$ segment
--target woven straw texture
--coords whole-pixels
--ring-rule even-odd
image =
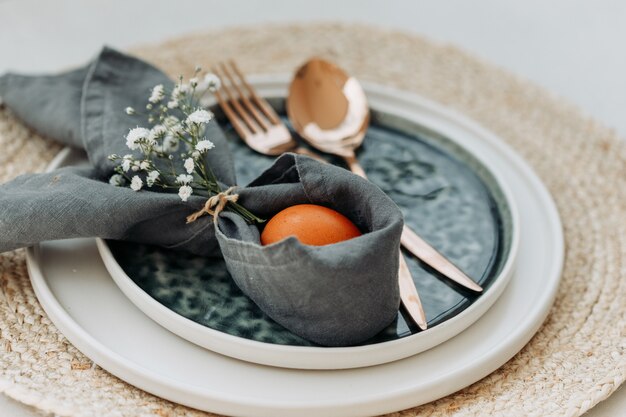
[[[409,90],[463,112],[503,138],[531,164],[548,187],[556,201],[564,225],[566,253],[562,282],[554,305],[544,325],[524,349],[499,370],[458,393],[426,405],[394,414],[398,416],[468,416],[499,415],[579,416],[615,391],[626,377],[626,145],[611,131],[534,85],[446,45],[439,45],[413,35],[376,29],[366,26],[320,24],[301,26],[267,26],[199,34],[132,51],[166,70],[171,75],[190,74],[197,63],[206,68],[216,61],[234,57],[246,73],[290,72],[312,54],[332,59],[361,79]],[[196,416],[209,415],[167,402],[137,389],[108,374],[71,346],[52,324],[36,300],[27,275],[23,250],[0,255],[0,389],[11,397],[45,411],[67,416]],[[7,109],[0,109],[0,181],[6,181],[21,173],[42,170],[61,147],[36,135],[18,122]]]

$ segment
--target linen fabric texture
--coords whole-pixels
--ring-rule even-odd
[[[124,141],[128,130],[138,124],[147,126],[146,120],[125,114],[125,107],[143,108],[151,88],[161,83],[170,91],[174,84],[165,74],[147,63],[105,47],[94,61],[83,68],[59,75],[31,76],[8,74],[0,77],[0,98],[25,123],[41,134],[86,151],[90,163],[59,169],[49,173],[24,175],[0,186],[0,253],[47,240],[90,237],[145,243],[204,256],[222,256],[236,284],[271,318],[299,336],[318,344],[329,346],[354,345],[371,338],[394,320],[400,303],[397,279],[400,241],[403,222],[400,210],[378,187],[343,169],[299,155],[285,154],[249,185],[237,189],[240,203],[259,217],[268,219],[279,211],[296,204],[312,203],[332,208],[347,216],[364,234],[356,238],[327,246],[308,246],[291,237],[268,246],[261,246],[259,228],[227,209],[214,221],[208,215],[186,225],[186,216],[204,207],[206,196],[193,195],[184,203],[177,194],[153,188],[136,192],[127,187],[112,186],[108,182],[115,165],[107,156],[130,153]],[[205,136],[216,145],[204,157],[224,188],[236,184],[233,162],[226,139],[215,120],[207,124]]]

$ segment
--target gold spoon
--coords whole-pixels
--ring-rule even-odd
[[[307,68],[299,70],[290,88],[287,104],[287,113],[296,131],[308,140],[313,136],[319,139],[314,145],[323,151],[341,156],[356,163],[355,168],[359,170],[353,150],[354,143],[358,147],[362,141],[368,124],[369,114],[364,97],[352,97],[358,103],[366,104],[358,109],[351,108],[346,96],[339,87],[345,84],[342,73],[335,71],[336,67],[319,60],[312,60],[309,68],[316,72],[321,70],[328,77],[319,78],[306,76]],[[399,270],[398,277],[401,300],[414,322],[422,329],[427,329],[426,317],[409,269],[400,250],[399,257]],[[361,170],[358,174],[364,177],[365,173]],[[307,110],[303,112],[298,112],[303,108]],[[325,130],[330,134],[324,135]]]
[[[351,171],[365,178],[365,172],[356,158],[355,151],[363,142],[369,122],[370,114],[365,93],[357,80],[332,63],[314,57],[298,69],[289,89],[287,105],[287,114],[298,134],[315,148],[344,158]],[[450,279],[467,288],[480,293],[483,289],[405,224],[401,240],[404,247],[423,262]]]

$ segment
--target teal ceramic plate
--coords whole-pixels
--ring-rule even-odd
[[[517,228],[514,204],[504,186],[487,166],[462,145],[462,135],[452,137],[414,116],[427,117],[425,106],[450,114],[434,104],[382,88],[368,87],[367,91],[373,111],[371,125],[358,156],[371,181],[381,187],[402,209],[407,224],[484,287],[483,294],[472,293],[442,277],[409,254],[407,259],[427,317],[429,330],[419,331],[402,311],[389,327],[361,346],[341,348],[326,348],[315,346],[290,332],[269,318],[239,290],[230,277],[222,260],[182,254],[154,247],[120,242],[98,242],[105,264],[120,287],[146,314],[180,336],[213,350],[245,360],[279,366],[306,368],[342,368],[382,363],[422,351],[460,332],[480,316],[495,300],[510,277],[516,249]],[[239,184],[246,184],[272,164],[273,158],[260,155],[247,148],[224,119],[220,117],[234,155]],[[341,350],[368,353],[358,359],[340,361],[323,358]],[[283,81],[257,82],[257,88],[267,95],[283,86]],[[284,114],[284,99],[272,99],[272,105]],[[269,359],[259,349],[274,352]],[[453,117],[448,115],[449,123],[454,123]]]

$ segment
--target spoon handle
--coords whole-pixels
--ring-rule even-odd
[[[483,289],[450,261],[446,258],[411,229],[405,225],[402,232],[401,243],[406,249],[423,262],[446,277],[471,290],[482,293]],[[348,156],[344,156],[344,159],[353,173],[367,179],[365,172],[354,154]]]
[[[353,153],[352,155],[346,156],[343,157],[349,168],[351,172],[365,179],[367,179],[366,173],[358,161],[355,155]]]
[[[416,288],[412,276],[402,252],[400,250],[399,258],[400,258],[398,279],[399,283],[400,295],[402,303],[414,322],[421,329],[426,331],[427,323],[424,311]]]
[[[425,315],[411,272],[401,251],[399,252],[399,271],[398,275],[400,295],[402,303],[414,322],[420,329],[424,330],[428,327]],[[346,162],[353,173],[367,179],[365,172],[354,155],[344,156]]]
[[[323,157],[317,153],[309,149],[302,146],[298,146],[293,149],[290,152],[311,157],[319,162],[325,163],[329,162]]]

